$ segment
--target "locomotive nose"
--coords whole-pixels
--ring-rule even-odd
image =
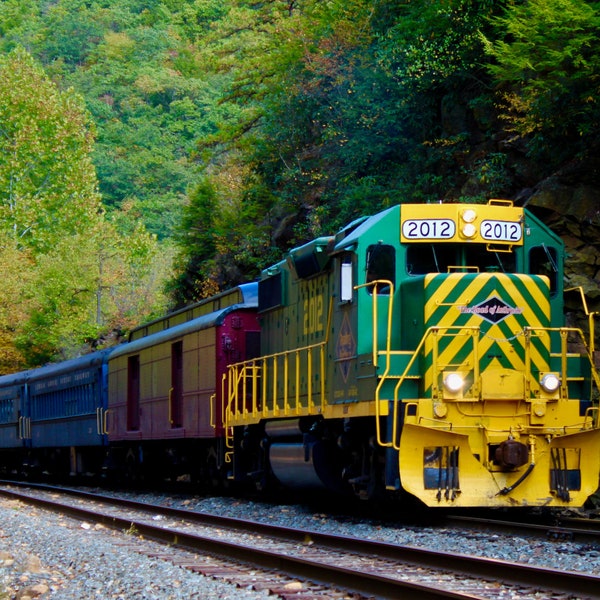
[[[495,463],[504,470],[508,471],[513,470],[528,463],[529,459],[529,451],[526,445],[513,439],[509,439],[502,442],[496,449],[494,459],[495,457]]]

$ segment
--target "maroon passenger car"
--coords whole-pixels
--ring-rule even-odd
[[[107,468],[118,465],[126,478],[165,479],[188,478],[203,481],[222,478],[225,449],[224,433],[221,426],[223,405],[223,376],[228,364],[259,355],[260,338],[257,314],[257,283],[245,284],[134,330],[128,343],[115,349],[109,358],[109,383],[107,428],[111,453]]]

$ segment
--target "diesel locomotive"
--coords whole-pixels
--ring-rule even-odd
[[[580,294],[589,325],[586,331],[564,325],[563,242],[530,212],[505,200],[492,200],[487,204],[402,204],[352,222],[333,236],[321,237],[290,251],[284,259],[264,270],[258,282],[245,284],[133,330],[127,343],[80,359],[0,378],[0,466],[6,473],[67,471],[72,474],[99,473],[137,479],[190,477],[202,483],[240,483],[263,489],[278,485],[352,494],[364,499],[411,495],[429,507],[579,507],[598,489],[600,471],[599,376],[594,360],[594,317]]]
[[[578,329],[565,327],[563,307],[563,242],[529,211],[502,200],[492,200],[486,205],[445,204],[401,205],[353,222],[332,237],[322,237],[291,251],[285,259],[264,271],[259,282],[258,310],[261,321],[261,357],[229,365],[226,381],[224,418],[229,457],[235,476],[275,477],[282,483],[350,490],[364,498],[387,492],[406,492],[432,507],[499,506],[579,506],[597,489],[599,476],[598,375],[594,363],[594,320],[590,314],[588,338]]]

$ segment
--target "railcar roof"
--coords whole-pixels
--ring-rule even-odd
[[[244,304],[248,307],[258,307],[258,282],[250,282],[238,286],[242,293],[244,300]]]
[[[0,388],[27,383],[44,378],[58,375],[76,370],[82,370],[89,368],[100,366],[103,362],[107,362],[107,358],[113,348],[108,348],[103,350],[97,351],[83,356],[58,363],[53,363],[37,368],[21,372],[8,375],[0,376]]]
[[[96,367],[107,361],[108,356],[113,348],[106,349],[91,353],[83,356],[58,363],[53,363],[31,370],[26,373],[28,382],[73,371]]]
[[[130,331],[129,338],[130,343],[162,331],[170,327],[175,327],[199,317],[228,306],[243,304],[249,307],[258,305],[258,283],[254,281],[236,286],[220,293],[192,304],[148,322],[144,323]]]
[[[112,359],[126,354],[139,351],[145,348],[176,339],[188,334],[222,324],[225,317],[230,313],[236,310],[252,308],[256,308],[255,304],[248,304],[243,303],[229,306],[205,315],[198,317],[187,322],[149,335],[116,347],[111,354],[110,359]]]
[[[16,373],[10,374],[0,376],[0,388],[8,387],[21,384],[26,382],[27,372],[20,372]]]

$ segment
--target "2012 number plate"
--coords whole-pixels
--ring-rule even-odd
[[[482,237],[487,240],[491,241],[514,242],[520,242],[522,235],[522,227],[521,223],[507,221],[485,220],[481,222],[480,232]]]
[[[449,219],[413,219],[404,221],[402,225],[402,233],[405,238],[410,239],[450,239],[454,237],[456,229],[455,222]]]

